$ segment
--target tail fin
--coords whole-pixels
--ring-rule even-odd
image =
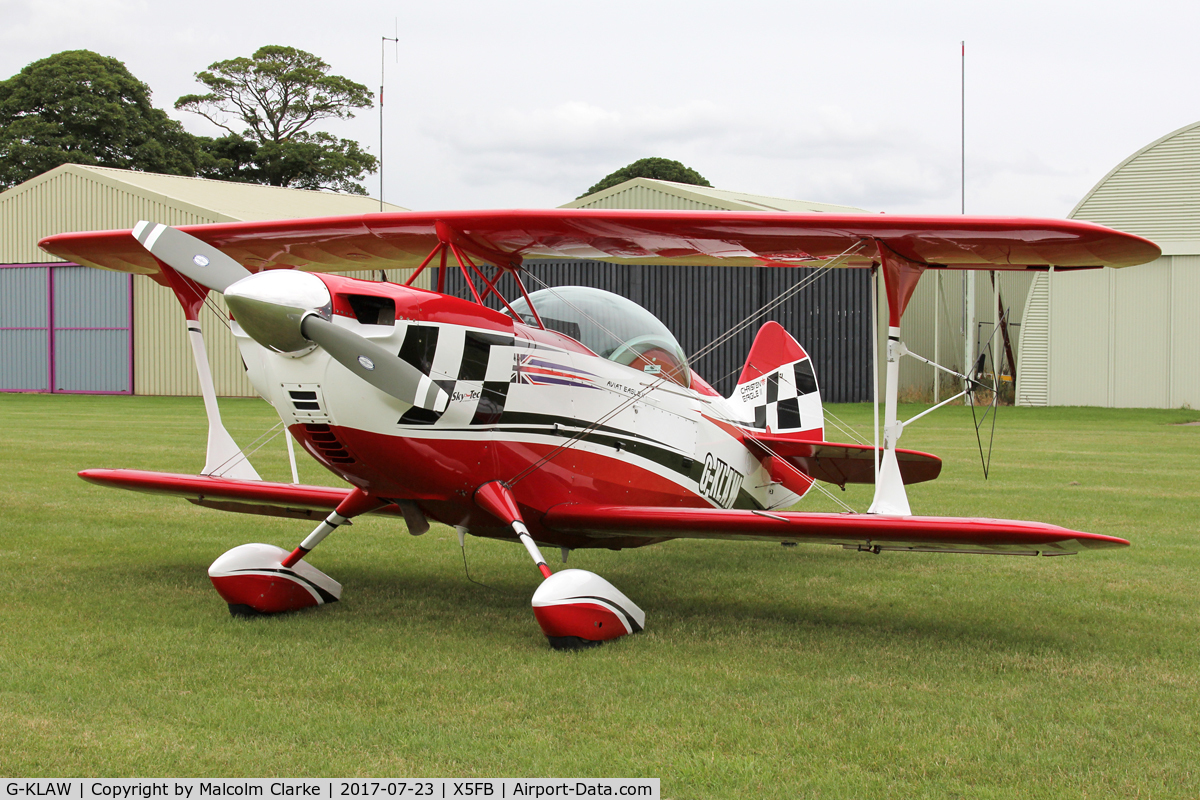
[[[823,437],[823,413],[818,384],[809,356],[799,344],[781,325],[772,321],[762,326],[755,339],[736,387],[729,401],[739,411],[738,418],[748,421],[746,426],[775,432],[804,433],[800,438],[820,441]]]

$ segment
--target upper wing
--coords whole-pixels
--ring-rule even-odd
[[[843,265],[865,267],[878,260],[882,245],[912,261],[934,267],[1012,269],[1053,265],[1064,268],[1129,266],[1152,261],[1162,252],[1146,239],[1082,221],[1015,218],[900,216],[880,214],[775,213],[700,211],[552,209],[386,213],[313,219],[224,223],[180,228],[221,250],[252,270],[285,266],[319,272],[415,267],[441,242],[452,242],[483,260],[506,265],[530,258],[586,258],[633,264],[813,265],[863,244]],[[155,274],[158,264],[126,230],[60,234],[43,239],[39,246],[54,255],[82,264],[127,272]]]
[[[1129,542],[1120,538],[1080,532],[1044,523],[1008,520],[938,517],[902,517],[856,514],[747,511],[738,509],[641,507],[562,504],[549,510],[541,522],[551,530],[600,536],[641,535],[651,537],[752,539],[835,544],[854,549],[1025,555],[1070,555],[1083,549],[1128,546]]]

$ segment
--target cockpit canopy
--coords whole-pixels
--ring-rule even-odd
[[[531,294],[530,299],[546,327],[571,337],[602,357],[647,373],[659,375],[685,387],[690,386],[690,370],[683,350],[665,325],[645,309],[627,298],[595,288],[574,286],[543,289]],[[537,322],[523,297],[510,305],[526,324],[536,326]]]

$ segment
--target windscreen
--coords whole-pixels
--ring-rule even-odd
[[[545,289],[530,294],[530,299],[546,327],[574,338],[599,356],[650,374],[661,375],[683,386],[690,386],[690,373],[684,352],[666,326],[648,311],[632,301],[613,293],[589,287],[568,286]],[[537,322],[523,297],[510,305],[526,324],[536,327]]]

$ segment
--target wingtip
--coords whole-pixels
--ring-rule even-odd
[[[1091,534],[1084,537],[1079,537],[1077,540],[1082,548],[1091,549],[1120,548],[1131,546],[1131,542],[1122,538],[1098,534]]]

